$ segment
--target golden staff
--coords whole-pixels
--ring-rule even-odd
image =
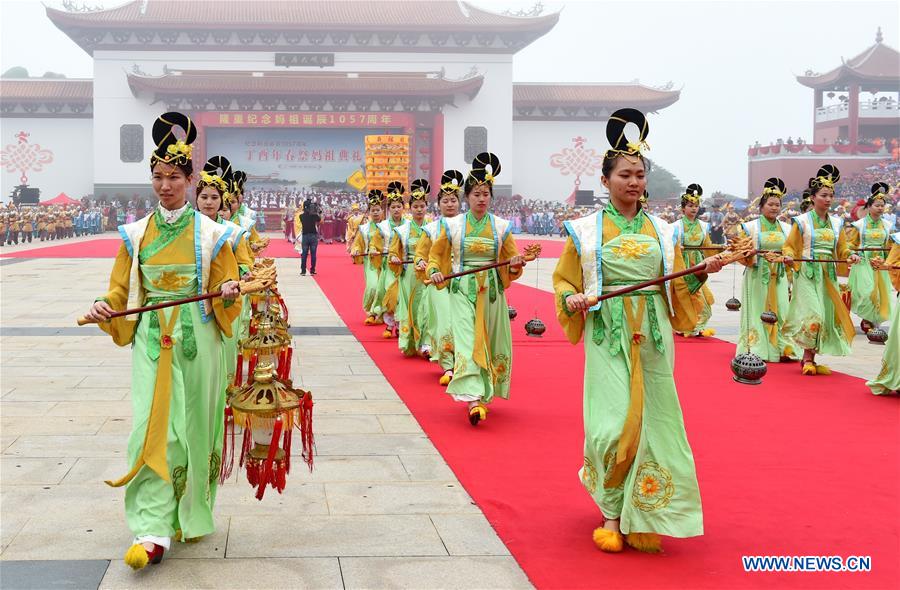
[[[511,260],[506,260],[450,274],[444,276],[444,281],[463,276],[503,266],[509,265]],[[526,263],[535,260],[540,254],[542,248],[540,244],[530,244],[524,247],[524,256]]]

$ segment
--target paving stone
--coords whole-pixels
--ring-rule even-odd
[[[2,486],[37,484],[58,484],[72,468],[76,462],[76,458],[47,458],[7,457],[3,456],[0,460],[0,468],[2,475]]]
[[[7,449],[18,439],[18,436],[10,436],[4,435],[0,437],[0,452],[5,454]]]
[[[352,415],[375,414],[379,415],[396,414],[409,415],[409,410],[402,401],[384,400],[322,400],[315,402],[314,416],[329,415]]]
[[[340,483],[326,484],[325,488],[330,512],[335,515],[350,514],[422,514],[445,513],[468,513],[480,511],[460,484],[452,483],[420,483]]]
[[[474,514],[431,514],[431,518],[450,555],[461,556],[492,555],[510,555],[509,551],[498,537],[496,532],[481,512]]]
[[[437,451],[425,435],[405,434],[346,434],[344,435],[322,435],[316,437],[316,447],[319,455],[394,455],[417,454],[436,454]]]
[[[315,483],[348,482],[359,482],[408,481],[408,475],[397,456],[316,456],[312,474],[305,470],[292,471],[290,477],[299,481]]]
[[[438,481],[455,482],[456,478],[452,471],[440,455],[401,455],[400,459],[409,475],[411,481]]]
[[[81,457],[77,460],[62,480],[60,485],[105,485],[104,481],[118,479],[128,470],[123,457],[101,457],[97,458]]]
[[[385,433],[422,433],[423,431],[420,425],[412,415],[384,415],[377,416],[382,428]]]
[[[40,518],[59,519],[64,517],[73,520],[81,519],[85,521],[109,519],[118,522],[124,519],[124,490],[109,487],[101,483],[82,485],[7,485],[0,487],[0,495],[4,511],[13,509],[17,516],[31,519]]]
[[[292,514],[297,513],[307,515],[325,515],[329,513],[323,484],[305,482],[303,478],[305,466],[298,462],[292,466],[292,472],[288,476],[286,488],[282,494],[270,488],[266,492],[262,500],[257,500],[255,496],[256,491],[247,482],[244,472],[237,473],[237,465],[231,479],[236,481],[237,485],[223,485],[218,491],[215,510],[217,514],[232,516],[261,516]]]
[[[130,417],[132,414],[132,402],[128,399],[113,401],[92,401],[88,403],[84,403],[75,401],[63,401],[57,402],[53,408],[46,413],[51,416],[91,416],[114,417]],[[126,399],[129,393],[125,391]]]
[[[58,436],[22,435],[9,447],[3,452],[7,455],[30,457],[53,457],[57,456],[76,457],[121,457],[125,468],[127,435]]]
[[[2,584],[4,588],[19,590],[81,589],[98,587],[108,568],[109,562],[105,560],[78,561],[74,560],[51,560],[49,561],[4,561],[2,567]]]
[[[294,511],[287,514],[254,517],[240,516],[232,517],[227,557],[305,557],[328,556],[405,556],[423,555],[446,556],[446,551],[428,515],[357,516],[310,516]],[[273,534],[273,531],[289,531],[291,534]]]
[[[119,401],[127,398],[130,390],[121,388],[122,381],[118,381],[117,388],[53,389],[44,390],[40,386],[18,387],[3,397],[3,401],[46,401],[91,403],[97,401]]]
[[[107,420],[102,417],[88,417],[80,416],[76,417],[54,416],[3,416],[0,420],[0,428],[5,434],[12,435],[89,435],[96,434]]]
[[[105,420],[102,426],[98,431],[97,434],[104,435],[126,435],[130,434],[132,427],[132,419],[129,417],[110,417]]]
[[[343,590],[343,585],[338,558],[302,558],[298,559],[275,559],[175,560],[165,563],[164,567],[150,568],[135,573],[120,560],[112,561],[107,572],[100,585],[100,590],[139,589],[180,589],[229,590],[252,589],[326,589]]]
[[[349,590],[379,588],[404,589],[498,589],[524,589],[533,588],[524,573],[512,557],[456,557],[444,558],[422,557],[349,557],[340,559],[345,588]]]
[[[55,406],[58,402],[43,402],[37,401],[33,402],[19,401],[4,401],[0,403],[0,416],[4,417],[17,416],[41,416],[47,414],[51,408]]]
[[[7,509],[3,511],[2,518],[0,518],[0,552],[4,551],[6,547],[20,531],[27,522],[29,518],[19,516],[12,510]],[[0,587],[4,586],[1,579],[0,581]],[[0,572],[0,578],[2,578],[2,572]]]
[[[384,432],[377,416],[367,415],[349,415],[345,416],[319,416],[314,419],[314,429],[317,436],[327,434],[380,433]]]

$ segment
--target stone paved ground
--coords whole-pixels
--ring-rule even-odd
[[[127,470],[123,456],[130,425],[130,350],[117,348],[94,327],[76,328],[75,319],[105,287],[112,260],[18,259],[0,262],[2,301],[0,308],[0,500],[1,585],[5,588],[32,587],[81,575],[82,587],[116,588],[256,588],[271,587],[346,588],[531,587],[526,577],[364,349],[349,333],[312,278],[299,277],[296,261],[279,260],[281,289],[287,300],[296,337],[295,373],[316,398],[317,457],[313,474],[295,469],[283,497],[271,491],[258,503],[242,476],[232,478],[218,494],[218,532],[196,545],[177,545],[164,566],[133,574],[120,560],[131,539],[123,520],[123,493],[101,483]],[[97,561],[101,569],[40,561],[60,559]]]
[[[287,300],[296,337],[295,373],[315,395],[318,457],[312,475],[296,469],[283,496],[269,492],[263,502],[257,502],[243,479],[234,477],[220,491],[217,508],[218,532],[197,545],[177,545],[164,565],[133,575],[120,560],[131,539],[123,520],[123,492],[106,487],[101,480],[123,474],[126,467],[123,455],[130,426],[130,350],[117,348],[96,327],[75,328],[75,318],[105,289],[111,259],[0,259],[0,561],[0,585],[4,588],[46,587],[65,579],[80,587],[123,588],[237,588],[286,587],[309,588],[508,588],[529,587],[528,580],[372,360],[347,330],[312,278],[298,276],[297,260],[279,260],[280,283]],[[726,269],[710,282],[718,300],[712,323],[724,340],[736,341],[739,314],[726,311],[722,305],[731,294],[731,269]],[[836,369],[869,378],[879,367],[882,347],[870,345],[859,335],[851,358],[826,360]],[[523,283],[550,291],[554,259],[529,266]],[[79,564],[54,562],[45,560],[79,560]]]

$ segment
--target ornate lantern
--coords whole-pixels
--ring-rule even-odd
[[[535,317],[527,322],[525,326],[525,330],[528,336],[535,337],[541,337],[546,330],[546,326],[540,319]]]
[[[753,353],[748,351],[737,355],[732,361],[731,365],[734,381],[739,383],[755,385],[760,384],[767,371],[767,365],[760,357]]]
[[[763,323],[770,324],[776,324],[778,319],[776,314],[770,310],[767,310],[760,315],[760,319]]]
[[[869,343],[873,344],[884,345],[888,338],[887,332],[881,328],[877,327],[871,329],[866,333]]]
[[[741,302],[735,297],[731,297],[725,304],[726,308],[730,311],[739,311],[741,308]]]
[[[514,307],[510,306],[508,306],[508,312],[509,318],[510,320],[514,320],[517,316],[517,311]]]
[[[248,481],[256,490],[256,497],[261,500],[267,487],[274,487],[279,493],[283,491],[290,468],[293,427],[299,428],[302,445],[302,457],[311,470],[313,461],[312,396],[310,392],[293,387],[290,375],[293,350],[287,322],[287,309],[274,284],[274,266],[270,258],[254,264],[253,275],[268,273],[272,278],[272,285],[262,293],[250,297],[252,315],[247,337],[241,341],[234,383],[227,390],[225,447],[220,476],[222,482],[230,475],[234,461],[234,425],[240,425],[243,429],[239,466],[245,467]],[[247,382],[243,382],[243,365],[247,362]]]

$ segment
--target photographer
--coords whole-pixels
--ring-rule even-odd
[[[316,253],[318,241],[318,224],[320,220],[317,207],[311,200],[307,199],[304,204],[303,212],[300,216],[301,226],[301,276],[306,276],[307,258],[311,253],[310,275],[316,275]]]

